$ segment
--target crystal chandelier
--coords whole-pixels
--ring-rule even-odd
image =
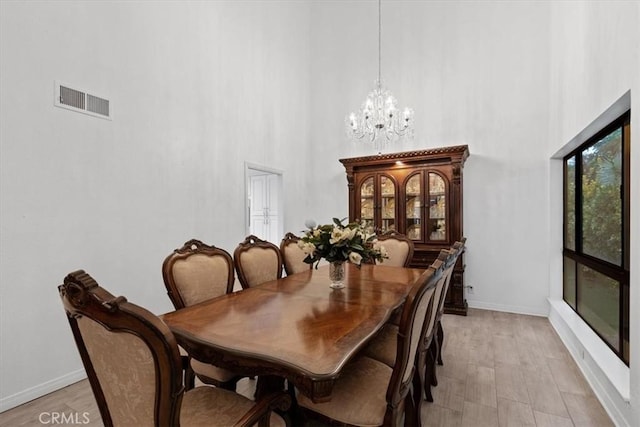
[[[396,106],[397,101],[390,91],[384,88],[381,76],[381,0],[379,0],[378,44],[379,44],[378,78],[374,83],[374,89],[367,97],[358,113],[350,113],[346,119],[346,129],[349,136],[355,139],[361,139],[367,136],[370,141],[379,144],[384,142],[382,135],[389,141],[394,141],[402,137],[413,137],[413,123],[414,113],[412,109],[406,108],[400,112]]]

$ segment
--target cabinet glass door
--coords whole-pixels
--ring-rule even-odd
[[[405,185],[406,203],[406,234],[409,239],[414,240],[421,240],[422,232],[422,215],[423,215],[421,207],[422,193],[422,185],[421,174],[415,174],[408,179]]]
[[[394,181],[385,176],[381,176],[380,184],[381,188],[381,232],[385,232],[389,230],[396,230],[396,196]]]
[[[360,189],[360,216],[361,224],[366,228],[374,228],[374,177],[369,177],[362,182]]]
[[[447,232],[447,219],[446,217],[447,205],[445,189],[445,181],[440,175],[431,172],[428,174],[429,188],[429,227],[428,231],[430,240],[446,240]]]

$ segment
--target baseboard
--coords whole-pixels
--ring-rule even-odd
[[[13,395],[0,399],[0,412],[3,412],[35,399],[43,396],[86,378],[86,374],[84,368],[38,385],[19,392]]]
[[[497,304],[474,300],[467,299],[468,307],[472,308],[496,311],[513,313],[518,314],[538,316],[544,317],[548,317],[548,311],[541,310],[530,307]]]
[[[629,374],[628,370],[595,334],[586,325],[582,326],[583,321],[564,302],[549,299],[551,307],[549,318],[551,323],[606,411],[617,426],[631,426],[631,410],[629,400]],[[607,351],[611,353],[613,359],[608,359]]]

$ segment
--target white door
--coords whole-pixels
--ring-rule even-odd
[[[262,239],[268,234],[266,213],[268,209],[268,194],[266,175],[258,175],[254,176],[250,176],[250,185],[249,189],[250,205],[249,211],[250,213],[250,233]]]
[[[249,233],[254,235],[261,239],[269,241],[279,246],[282,235],[281,200],[281,174],[250,168],[248,170],[248,189]]]

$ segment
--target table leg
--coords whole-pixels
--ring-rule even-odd
[[[263,396],[276,391],[281,391],[285,389],[285,379],[281,377],[272,375],[264,375],[258,377],[256,386],[255,399],[258,400]],[[297,403],[294,386],[291,382],[287,381],[287,390],[291,397],[292,402],[289,410],[282,413],[278,412],[285,420],[288,426],[297,426],[302,424],[303,415]]]

